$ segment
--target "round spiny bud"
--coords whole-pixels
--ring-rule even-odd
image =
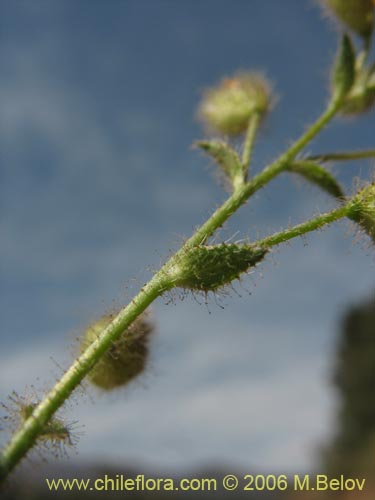
[[[267,250],[262,248],[255,248],[248,245],[225,244],[210,246],[198,246],[189,250],[183,255],[175,266],[171,269],[170,273],[173,279],[174,286],[186,289],[208,293],[210,291],[215,291],[229,284],[258,263],[265,257]]]
[[[352,201],[349,217],[360,225],[365,232],[370,236],[375,244],[375,183],[369,184],[359,191]]]
[[[150,334],[153,330],[151,323],[147,319],[147,315],[143,314],[133,322],[112,345],[109,349],[93,367],[88,376],[93,385],[105,390],[110,390],[120,386],[124,386],[144,371],[148,356],[148,346]],[[98,321],[93,324],[86,330],[81,349],[83,351],[93,342],[97,339],[99,335],[109,324],[113,319],[115,315],[105,315]]]
[[[337,19],[343,23],[354,32],[366,39],[370,37],[373,29],[374,21],[374,0],[320,0],[324,7],[327,7],[329,11],[333,13]]]
[[[258,113],[263,116],[270,109],[272,102],[271,87],[269,83],[264,77],[259,74],[251,73],[239,73],[232,78],[223,80],[218,86],[206,90],[198,110],[198,115],[208,128],[225,135],[235,135],[243,133],[247,128],[251,114]]]
[[[71,422],[67,423],[60,417],[53,415],[46,423],[40,423],[36,439],[36,445],[39,452],[47,451],[52,453],[57,457],[62,456],[66,456],[67,448],[75,445],[78,440],[79,436],[76,431],[76,422]],[[29,418],[38,418],[32,416],[39,404],[35,395],[30,398],[21,396],[14,391],[8,396],[9,404],[1,403],[0,406],[6,411],[6,415],[0,420],[0,424],[5,423],[14,432],[26,423]],[[0,477],[2,472],[0,463]]]
[[[38,439],[49,442],[53,443],[60,442],[64,442],[67,444],[72,444],[69,426],[66,425],[63,420],[57,417],[52,417],[44,426],[39,432]],[[20,405],[20,416],[23,422],[27,420],[32,414],[37,405],[34,403],[30,403],[28,404]]]

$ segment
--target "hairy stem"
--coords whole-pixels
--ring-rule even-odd
[[[259,112],[255,112],[251,116],[247,130],[244,143],[242,157],[242,164],[243,170],[245,173],[248,167],[249,167],[254,146],[255,137],[260,123],[261,116]]]
[[[21,426],[5,448],[0,459],[0,479],[5,477],[11,471],[34,444],[44,426],[85,377],[95,364],[111,345],[152,302],[164,292],[173,287],[173,283],[168,275],[168,270],[175,264],[177,259],[188,249],[203,243],[242,205],[256,192],[284,170],[295,157],[323,128],[333,117],[340,107],[340,103],[336,101],[329,105],[327,109],[318,119],[287,151],[250,181],[238,188],[190,238],[176,254],[170,258],[167,262],[101,333],[96,341],[87,348],[77,359],[40,403],[35,408],[32,414]],[[251,133],[247,150],[251,152]]]
[[[253,246],[260,247],[271,247],[285,242],[296,237],[298,237],[321,228],[326,225],[330,224],[342,218],[350,215],[351,204],[347,204],[336,209],[321,215],[315,218],[295,226],[279,232],[256,242]]]

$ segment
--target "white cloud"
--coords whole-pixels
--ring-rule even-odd
[[[81,443],[82,458],[88,457],[98,445],[108,457],[157,464],[168,469],[175,467],[185,468],[215,463],[232,464],[243,468],[256,467],[275,470],[311,467],[316,443],[323,440],[327,432],[332,404],[328,396],[324,379],[324,369],[316,358],[275,376],[253,379],[246,377],[231,378],[228,382],[197,385],[193,388],[165,392],[162,386],[150,388],[147,392],[139,391],[115,402],[98,403],[88,412],[84,411],[81,416],[86,425],[87,437]]]

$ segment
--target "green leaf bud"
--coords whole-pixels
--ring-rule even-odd
[[[373,30],[374,22],[374,0],[321,0],[322,5],[327,8],[328,12],[333,13],[336,18],[354,32],[365,39],[369,39]]]
[[[342,39],[338,55],[334,66],[332,78],[332,92],[334,100],[341,100],[348,94],[352,87],[355,79],[355,53],[350,38],[345,34]]]
[[[128,327],[94,366],[88,376],[92,384],[104,390],[109,390],[126,385],[132,380],[144,371],[148,356],[148,346],[150,335],[154,328],[147,318],[147,315],[144,314],[136,319],[133,324]],[[102,330],[107,327],[114,317],[113,315],[105,315],[86,330],[81,348],[82,352],[93,342],[97,339]]]
[[[371,74],[366,68],[358,71],[354,84],[349,93],[346,97],[342,106],[340,109],[341,114],[351,116],[361,115],[362,114],[370,111],[375,105],[375,73]]]
[[[243,133],[247,128],[251,114],[258,113],[263,116],[268,112],[272,104],[272,93],[270,84],[262,75],[255,73],[239,73],[232,78],[225,79],[216,87],[206,90],[198,110],[198,115],[210,130],[227,135],[237,135]]]
[[[212,246],[198,246],[188,250],[171,269],[169,274],[172,277],[174,286],[195,291],[205,292],[216,291],[235,280],[239,278],[242,273],[244,273],[264,259],[268,251],[263,248],[256,248],[244,244],[240,245],[236,244],[220,244]]]

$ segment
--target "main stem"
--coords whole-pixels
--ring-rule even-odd
[[[265,185],[286,168],[295,157],[322,129],[333,117],[340,107],[340,103],[335,102],[330,104],[326,110],[320,117],[287,151],[255,177],[233,193],[191,237],[175,255],[170,258],[167,262],[101,333],[99,337],[80,355],[46,396],[36,407],[32,414],[21,426],[11,439],[5,448],[0,459],[0,480],[5,478],[34,444],[40,432],[49,420],[75,389],[110,346],[152,302],[164,292],[173,286],[168,275],[168,270],[187,249],[203,243],[242,205],[257,191]]]

